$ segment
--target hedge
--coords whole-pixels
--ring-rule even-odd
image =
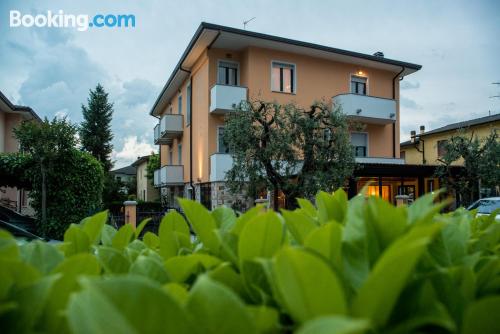
[[[500,222],[495,220],[495,214],[479,217],[462,209],[445,215],[439,213],[446,203],[435,204],[432,195],[423,196],[408,207],[395,207],[379,198],[358,196],[349,201],[344,191],[338,190],[333,194],[319,192],[314,205],[306,200],[299,200],[300,209],[278,213],[257,206],[239,217],[230,209],[222,207],[210,212],[197,202],[179,200],[188,221],[173,210],[162,219],[158,235],[147,232],[141,241],[137,238],[148,221],[143,221],[135,230],[128,224],[117,230],[106,224],[108,213],[102,212],[69,227],[60,245],[36,241],[21,245],[5,232],[0,232],[0,321],[4,333],[34,332],[109,333],[295,333],[306,334],[339,333],[500,333],[500,323],[495,315],[500,308]],[[197,234],[194,238],[190,233],[190,225]]]

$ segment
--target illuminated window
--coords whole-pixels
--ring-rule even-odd
[[[366,87],[367,79],[364,77],[355,76],[351,76],[351,93],[363,95],[366,95]]]
[[[379,196],[379,186],[375,186],[371,185],[367,187],[367,195],[370,196]],[[382,188],[382,198],[385,200],[390,201],[390,186],[386,185],[383,185]]]
[[[272,71],[271,75],[272,83],[272,90],[274,91],[288,93],[295,93],[295,65],[278,62],[272,62]]]

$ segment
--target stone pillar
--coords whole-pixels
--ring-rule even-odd
[[[131,224],[134,229],[136,228],[136,219],[137,221],[136,213],[137,215],[136,210],[137,202],[135,201],[126,201],[122,204],[124,204],[125,224]]]
[[[397,195],[395,196],[396,202],[396,206],[399,207],[405,205],[409,204],[408,203],[409,196],[407,195]]]

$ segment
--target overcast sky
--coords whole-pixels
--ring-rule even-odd
[[[103,84],[115,106],[113,129],[115,134],[113,158],[117,168],[129,164],[140,155],[148,154],[156,148],[153,144],[153,128],[156,120],[148,114],[151,107],[201,21],[242,28],[244,20],[257,16],[248,26],[249,30],[370,54],[382,50],[386,57],[423,65],[422,70],[405,78],[401,87],[401,140],[408,139],[410,131],[422,124],[431,129],[449,123],[500,112],[500,99],[488,97],[500,94],[500,86],[491,84],[500,80],[500,1],[354,1],[251,1],[194,1],[162,1],[158,0],[124,1],[83,0],[77,1],[0,1],[0,90],[15,103],[30,106],[42,117],[66,116],[73,122],[81,122],[81,104],[86,102],[88,91],[99,83]],[[9,10],[18,10],[25,14],[38,14],[60,10],[72,14],[135,14],[137,27],[126,29],[92,29],[82,32],[72,29],[48,28],[9,28]]]

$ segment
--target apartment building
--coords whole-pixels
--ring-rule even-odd
[[[11,153],[18,152],[20,148],[18,140],[15,138],[13,130],[24,121],[28,120],[41,121],[39,117],[30,107],[15,105],[0,91],[0,153]],[[0,187],[0,205],[8,207],[20,213],[30,215],[35,213],[29,204],[27,191],[13,187]]]
[[[242,198],[227,193],[224,183],[225,172],[232,166],[232,159],[222,140],[224,128],[224,115],[231,112],[235,106],[243,100],[257,99],[282,103],[295,102],[305,108],[317,100],[324,99],[342,107],[343,112],[351,118],[364,124],[363,131],[351,133],[352,143],[355,147],[356,159],[361,166],[349,183],[349,193],[351,197],[366,185],[369,192],[392,201],[397,193],[402,193],[405,186],[406,169],[400,155],[400,140],[399,83],[402,78],[419,70],[420,65],[385,58],[381,52],[370,55],[202,22],[153,106],[150,114],[159,119],[154,131],[155,144],[160,145],[161,168],[155,172],[154,185],[161,189],[162,196],[173,206],[175,196],[194,198],[210,208],[220,205],[231,205]],[[422,177],[421,173],[410,170],[410,177]]]

